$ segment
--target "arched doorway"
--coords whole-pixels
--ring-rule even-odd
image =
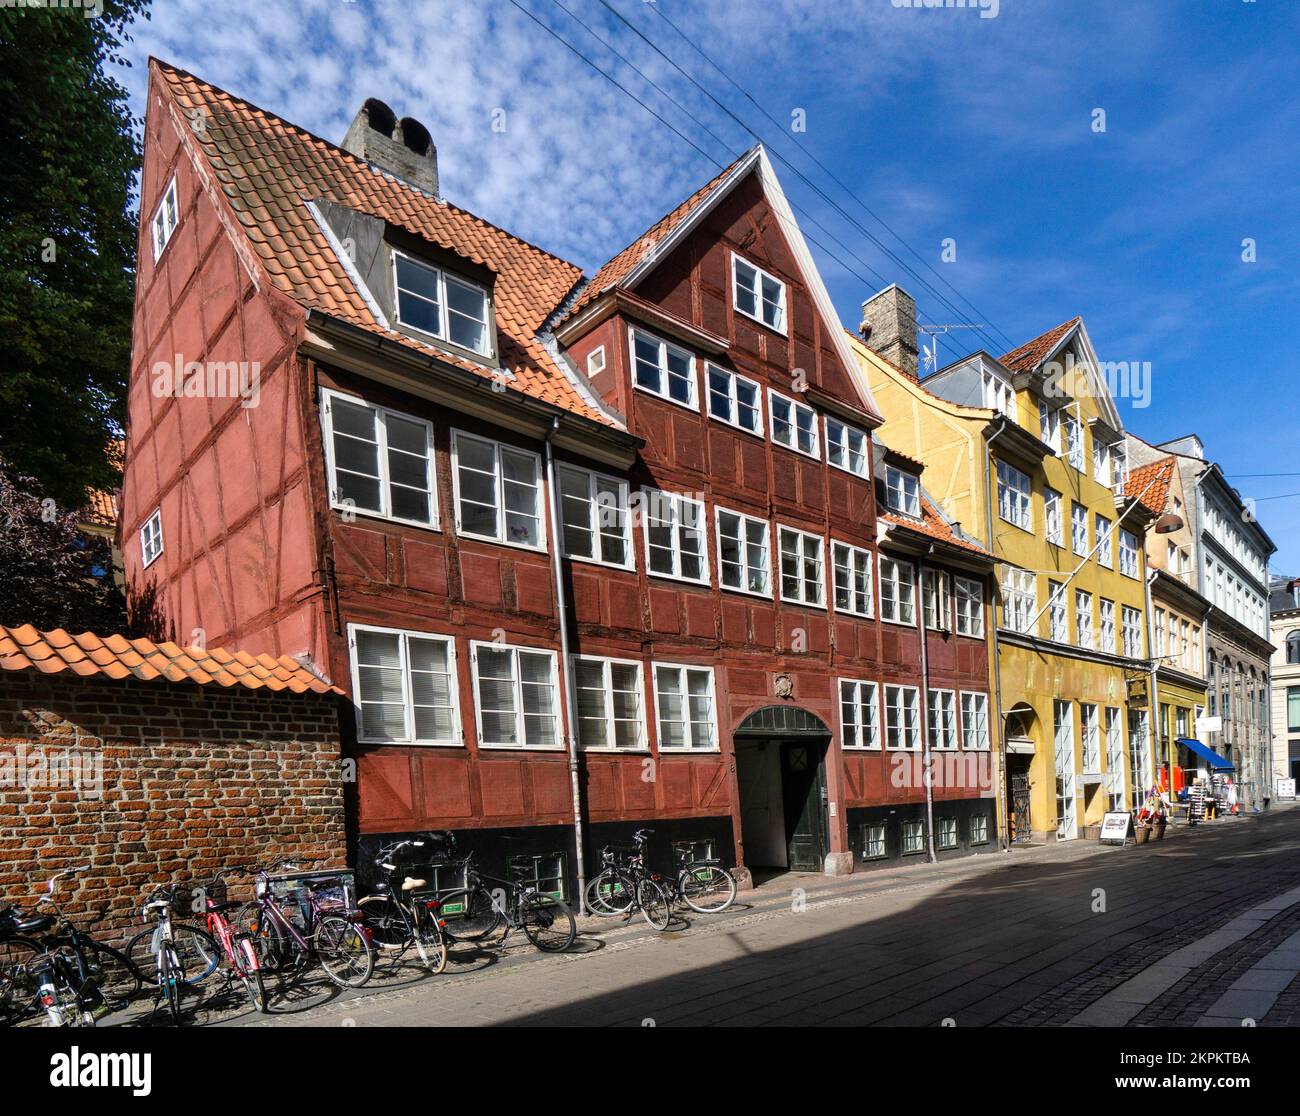
[[[1032,836],[1030,771],[1036,748],[1033,737],[1036,714],[1030,705],[1019,703],[1007,712],[1005,720],[1006,762],[1005,774],[1007,785],[1006,791],[1008,840],[1013,843],[1028,843]]]
[[[799,707],[775,704],[752,712],[736,730],[734,740],[745,865],[753,869],[822,872],[829,844],[825,762],[831,731],[819,718]]]

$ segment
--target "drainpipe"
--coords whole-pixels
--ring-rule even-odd
[[[995,575],[993,589],[990,595],[990,626],[992,634],[992,651],[994,667],[994,688],[997,730],[999,741],[998,799],[1003,821],[1000,839],[1002,851],[1010,853],[1009,827],[1010,823],[1006,779],[1008,768],[1008,756],[1004,714],[1003,710],[1000,653],[996,600],[997,587]],[[986,544],[990,556],[996,558],[994,551],[994,528],[992,490],[994,474],[992,452],[992,444],[1007,428],[1007,419],[1003,415],[1003,424],[986,444],[985,481]]]
[[[929,694],[928,651],[928,630],[924,614],[926,557],[933,553],[935,547],[931,544],[917,562],[917,578],[920,599],[917,611],[920,630],[920,659],[922,690],[920,705],[923,769],[927,821],[926,826],[928,845],[928,860],[932,863],[937,862],[934,834],[933,786],[929,732],[928,698]]]
[[[1155,781],[1159,755],[1158,746],[1161,741],[1163,726],[1159,717],[1157,659],[1152,653],[1150,662],[1149,687],[1149,714],[1148,733],[1150,739],[1154,728],[1154,744],[1150,750],[1153,758],[1152,769],[1147,773]],[[1155,651],[1151,644],[1152,632],[1153,608],[1151,586],[1156,574],[1156,570],[1149,570],[1145,582],[1146,632],[1149,652]],[[1168,759],[1169,769],[1169,780],[1168,793],[1172,799],[1172,756]],[[1143,798],[1150,786],[1142,786]]]
[[[576,734],[572,727],[575,709],[568,632],[568,604],[564,586],[560,555],[561,536],[560,532],[559,495],[553,452],[552,440],[558,428],[559,418],[555,415],[545,439],[547,483],[550,499],[548,503],[548,518],[550,526],[552,570],[560,637],[561,665],[565,703],[563,722],[566,740],[571,787],[577,882],[577,904],[579,916],[585,915],[585,876],[582,807]]]

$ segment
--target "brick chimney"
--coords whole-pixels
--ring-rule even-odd
[[[427,128],[412,117],[397,119],[392,109],[377,98],[369,98],[360,109],[349,128],[342,144],[344,149],[428,193],[437,196],[439,183],[437,153]]]
[[[901,368],[914,380],[918,378],[918,356],[915,300],[895,283],[863,303],[863,321],[859,329],[865,344],[883,357]]]

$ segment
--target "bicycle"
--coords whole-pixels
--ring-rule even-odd
[[[375,862],[385,877],[376,887],[376,893],[361,899],[358,905],[371,932],[370,942],[377,951],[393,954],[396,962],[413,945],[429,973],[440,974],[446,970],[448,952],[438,899],[415,895],[417,891],[427,885],[427,880],[405,875],[397,891],[393,887],[399,857],[404,849],[425,847],[424,840],[410,839],[393,843],[380,850]]]
[[[180,1006],[185,980],[185,969],[182,957],[175,945],[171,916],[175,896],[173,888],[161,885],[151,891],[141,909],[145,920],[154,919],[156,924],[150,932],[150,953],[155,959],[157,992],[154,1004],[153,1015],[165,1001],[172,1026],[178,1026],[180,1022]]]
[[[587,909],[597,916],[608,917],[621,915],[628,919],[638,911],[652,928],[661,931],[667,930],[671,916],[671,906],[668,895],[659,882],[662,878],[651,873],[646,863],[644,846],[650,831],[638,830],[634,837],[635,847],[608,845],[602,849],[602,871],[587,884],[585,895]]]
[[[179,884],[165,888],[157,887],[150,894],[150,900],[165,893],[170,896],[171,909],[168,920],[171,949],[179,964],[172,971],[183,987],[193,989],[204,983],[219,967],[222,955],[221,947],[207,930],[191,922],[178,920],[173,916],[180,903],[179,894],[183,889]],[[131,964],[142,974],[150,969],[157,970],[157,941],[158,925],[148,926],[129,939],[124,951]],[[153,908],[153,918],[158,919],[158,908]],[[148,923],[149,911],[141,909]]]
[[[236,915],[236,925],[258,943],[259,969],[272,969],[292,977],[301,974],[313,958],[319,961],[328,979],[340,987],[357,988],[366,984],[373,974],[374,960],[368,930],[362,928],[363,917],[358,910],[346,910],[341,902],[319,896],[307,881],[273,881],[271,871],[299,872],[297,863],[282,861],[249,871],[257,874],[254,900],[244,905]],[[276,899],[273,886],[276,882],[299,884],[301,888],[294,919]],[[304,858],[303,863],[311,863],[324,858]]]
[[[212,898],[211,891],[220,890],[224,893],[224,881],[219,873],[201,891],[207,930],[216,940],[226,960],[228,981],[239,980],[255,1010],[264,1014],[269,1009],[259,956],[253,945],[251,934],[233,927],[226,916],[227,912],[243,907],[239,901],[217,901]],[[251,874],[249,869],[239,867],[227,870],[227,874]]]
[[[503,946],[511,931],[520,928],[536,948],[544,952],[561,952],[568,949],[576,938],[576,921],[570,908],[562,900],[542,893],[527,882],[501,879],[481,874],[474,862],[475,857],[472,852],[458,862],[465,872],[466,886],[445,894],[440,902],[442,911],[458,910],[463,913],[445,919],[445,935],[449,940],[473,943],[488,942],[504,926],[501,938],[491,944]],[[444,837],[451,849],[455,848],[455,836],[448,832]],[[499,885],[489,890],[484,882]]]
[[[670,900],[683,903],[699,914],[720,913],[732,905],[736,898],[737,888],[735,877],[714,858],[696,859],[692,845],[679,845],[676,849],[676,871],[668,888]]]

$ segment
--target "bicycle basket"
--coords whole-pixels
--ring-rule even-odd
[[[295,909],[305,910],[313,895],[321,909],[348,911],[356,910],[356,892],[354,874],[349,870],[336,869],[284,874],[269,877],[264,883],[270,887],[271,894],[278,904],[287,911]],[[258,895],[266,893],[263,881],[258,880]]]

